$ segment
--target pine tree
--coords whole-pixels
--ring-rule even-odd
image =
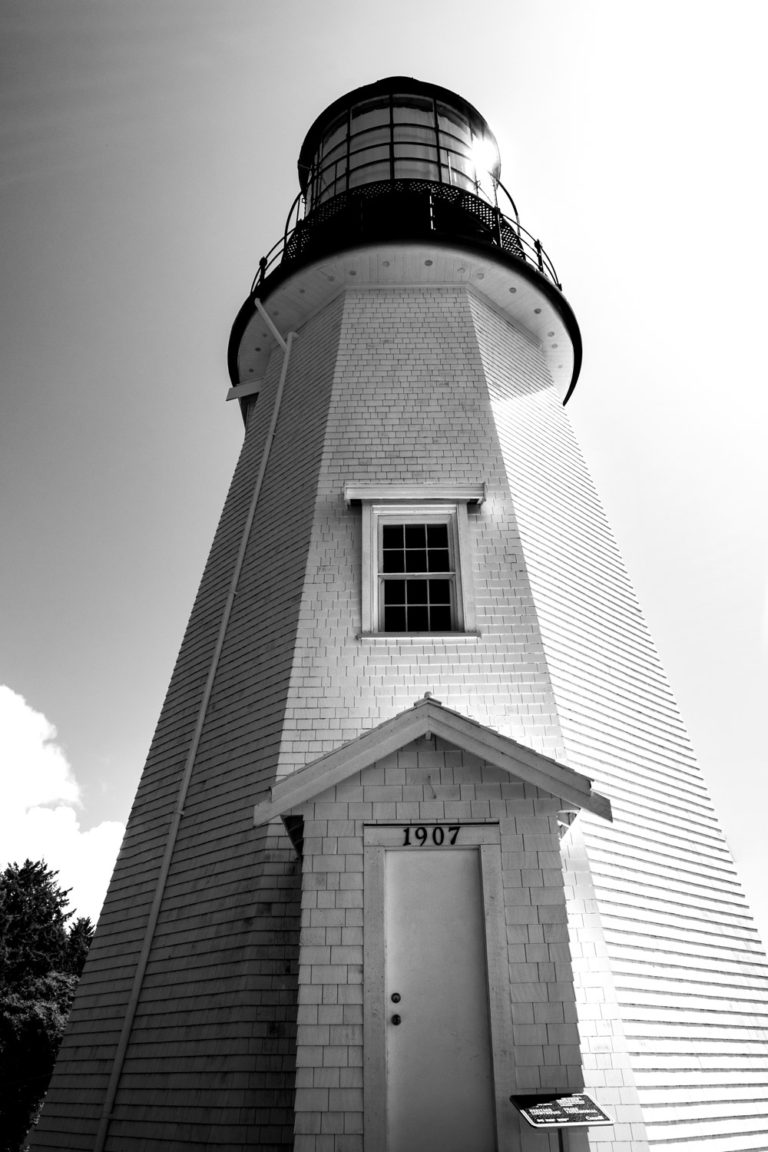
[[[23,865],[10,864],[0,876],[0,1152],[18,1152],[45,1092],[77,984],[94,932],[89,918],[78,918],[68,929],[68,893],[56,884],[57,872],[49,870],[44,861],[25,861]]]

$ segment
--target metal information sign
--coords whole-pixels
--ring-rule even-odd
[[[585,1094],[571,1094],[562,1096],[526,1095],[514,1095],[509,1098],[529,1125],[538,1129],[601,1125],[613,1125],[613,1120]]]

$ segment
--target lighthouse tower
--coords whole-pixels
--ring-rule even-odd
[[[695,1148],[733,1152],[768,1148],[768,967],[670,692],[563,409],[580,373],[581,334],[548,255],[523,225],[501,182],[497,143],[481,115],[457,94],[398,76],[352,91],[325,110],[310,128],[299,155],[300,194],[282,238],[265,258],[231,332],[229,368],[245,427],[243,448],[187,628],[33,1147],[121,1152],[264,1148],[305,1152],[519,1152]],[[524,1100],[540,1103],[569,1126],[532,1127]]]

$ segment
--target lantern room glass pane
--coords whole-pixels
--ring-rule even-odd
[[[394,132],[394,139],[397,144],[411,142],[417,144],[426,145],[431,147],[435,151],[436,135],[434,129],[423,125],[402,124],[395,127]]]
[[[350,140],[350,151],[353,153],[363,148],[379,145],[389,146],[391,134],[389,125],[373,127],[359,133],[353,135]]]
[[[423,179],[435,181],[439,180],[436,149],[421,144],[407,143],[396,143],[394,147],[395,155],[395,177],[399,179]]]
[[[409,142],[395,143],[394,148],[395,160],[423,160],[437,163],[437,156],[436,149],[423,144],[407,141]]]
[[[390,155],[389,145],[373,145],[364,147],[358,149],[350,155],[350,168],[353,169],[378,161],[389,161]]]
[[[468,119],[455,110],[439,102],[437,106],[438,118],[438,125],[441,135],[444,133],[461,141],[468,149],[471,145],[472,133]]]
[[[434,108],[432,100],[420,97],[393,95],[393,119],[396,125],[404,123],[427,125],[434,129]]]
[[[324,149],[322,155],[319,166],[323,167],[330,163],[337,162],[344,159],[347,149],[346,138],[330,149]]]
[[[443,175],[443,182],[458,187],[471,191],[475,190],[474,168],[468,158],[452,150],[441,149],[441,160]]]
[[[389,103],[386,99],[366,102],[353,108],[351,114],[351,133],[353,137],[359,133],[368,129],[390,125],[390,114]]]
[[[366,184],[382,181],[386,181],[390,179],[391,171],[389,160],[385,162],[380,162],[363,165],[349,172],[349,187],[357,187]]]
[[[346,167],[345,158],[325,162],[321,165],[316,182],[318,186],[322,188],[336,181],[340,175],[344,172]]]
[[[406,159],[395,162],[395,179],[408,179],[438,181],[439,177],[437,164],[413,159]]]
[[[345,142],[347,134],[347,117],[346,114],[334,122],[324,136],[320,144],[319,154],[326,157],[332,150]]]

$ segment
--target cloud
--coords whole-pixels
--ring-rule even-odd
[[[58,871],[58,882],[63,889],[71,888],[69,905],[79,915],[98,918],[125,827],[117,821],[107,821],[87,830],[81,829],[77,810],[80,806],[80,789],[67,758],[57,742],[57,730],[43,714],[34,710],[23,697],[8,687],[0,685],[0,777],[2,781],[2,806],[0,812],[0,868],[9,862],[44,859],[49,867]]]

